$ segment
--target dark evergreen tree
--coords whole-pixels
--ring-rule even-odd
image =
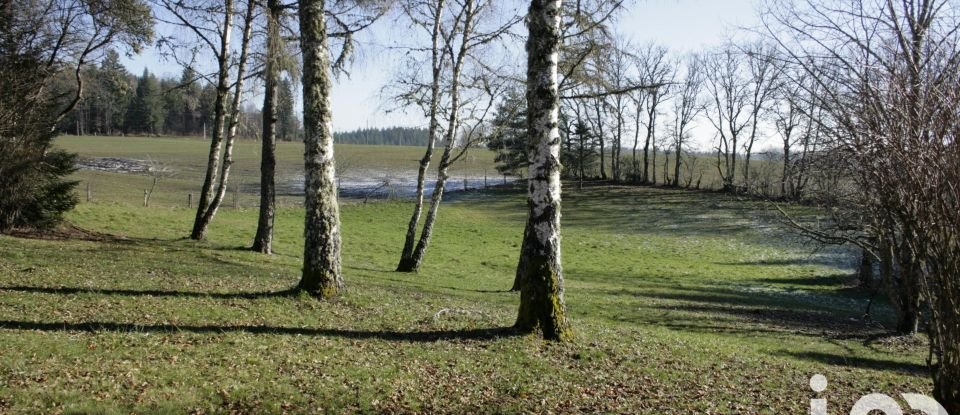
[[[278,140],[289,141],[299,140],[301,128],[299,120],[294,109],[293,83],[288,78],[283,77],[278,84],[276,105],[277,129],[276,135]]]
[[[183,116],[184,114],[184,103],[183,90],[179,88],[180,83],[172,78],[159,79],[159,85],[160,101],[163,109],[162,112],[163,118],[161,123],[163,129],[157,133],[186,135]]]
[[[138,80],[136,90],[127,112],[125,130],[129,133],[136,133],[159,134],[163,126],[164,114],[163,102],[160,92],[160,86],[158,80],[145,68],[142,76]]]
[[[183,135],[198,135],[202,134],[203,122],[204,115],[201,111],[202,89],[198,82],[197,76],[196,72],[189,68],[185,68],[182,73],[178,88],[182,91],[181,96],[180,107],[178,110],[180,118],[180,126],[179,133]]]
[[[112,135],[122,129],[125,124],[125,116],[134,87],[133,77],[122,64],[118,52],[109,49],[101,65],[98,77],[101,93],[100,97],[103,120],[102,134]]]
[[[498,107],[496,115],[492,122],[492,131],[485,139],[489,150],[496,152],[495,160],[497,169],[501,174],[520,175],[529,164],[527,156],[527,137],[526,106],[525,97],[516,91],[511,91]]]
[[[0,233],[16,227],[41,227],[56,224],[64,213],[76,204],[77,198],[73,192],[76,182],[64,178],[74,170],[75,155],[51,147],[59,124],[70,111],[75,110],[83,99],[93,57],[115,42],[122,41],[135,51],[150,41],[153,33],[149,5],[136,0],[117,0],[108,7],[100,2],[83,2],[83,7],[68,2],[20,2],[0,1],[0,122]],[[71,75],[74,79],[70,89],[57,88],[57,81]]]

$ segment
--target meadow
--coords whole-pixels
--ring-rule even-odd
[[[510,291],[525,219],[523,186],[462,193],[442,207],[431,248],[420,274],[394,273],[411,205],[408,201],[344,202],[342,209],[346,295],[328,302],[290,292],[299,276],[303,211],[291,202],[278,211],[274,256],[246,251],[256,229],[256,208],[222,209],[204,242],[186,240],[194,212],[178,201],[193,173],[170,179],[149,209],[121,195],[145,177],[127,174],[80,171],[77,179],[98,182],[96,197],[69,214],[70,227],[43,235],[0,236],[0,412],[31,413],[582,413],[807,413],[812,397],[828,398],[832,413],[845,413],[860,396],[870,393],[930,392],[924,339],[889,337],[891,315],[881,296],[855,287],[854,254],[847,249],[819,247],[785,230],[768,203],[716,193],[624,186],[566,186],[563,204],[563,254],[567,302],[577,339],[569,344],[556,344],[510,331],[519,301]],[[144,140],[153,158],[185,169],[202,156],[202,143],[185,140]],[[67,139],[60,144],[87,157],[134,157],[141,142],[116,143]],[[415,155],[408,149],[352,146],[336,149],[390,165]],[[811,392],[808,379],[819,372],[831,382],[823,394]],[[788,211],[806,220],[819,220],[816,209],[789,206]],[[293,160],[299,150],[290,146],[283,157]],[[862,317],[872,298],[872,320]]]
[[[156,190],[149,203],[159,206],[186,206],[189,193],[195,198],[205,175],[209,141],[194,137],[124,137],[102,136],[62,136],[57,141],[57,145],[66,150],[79,153],[83,159],[116,158],[140,161],[145,165],[166,169],[169,173],[160,175]],[[391,176],[416,177],[418,161],[424,154],[421,147],[337,144],[336,149],[339,175],[348,179],[375,179]],[[145,173],[116,175],[111,172],[91,170],[79,170],[74,177],[81,182],[79,188],[85,199],[86,187],[90,183],[93,199],[103,202],[142,204],[144,190],[152,188],[153,176]],[[239,206],[255,207],[259,200],[260,160],[260,142],[248,140],[238,140],[234,149],[229,194],[224,203],[232,207],[234,194],[239,193]],[[278,142],[276,151],[277,163],[278,205],[302,206],[302,197],[289,187],[303,176],[303,144],[298,142]],[[450,174],[454,181],[465,176],[480,177],[489,175],[491,184],[501,180],[493,164],[493,154],[483,148],[469,151],[462,161],[451,167]],[[431,175],[435,176],[435,169],[431,168]],[[239,183],[240,193],[235,191]]]

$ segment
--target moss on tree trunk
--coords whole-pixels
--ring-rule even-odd
[[[562,341],[572,338],[572,332],[566,316],[561,258],[560,211],[560,138],[558,126],[559,100],[557,70],[560,40],[561,0],[532,0],[528,16],[529,36],[527,42],[528,62],[527,85],[528,117],[528,153],[529,161],[528,202],[529,214],[518,267],[518,278],[520,285],[520,304],[516,326],[518,330],[531,332],[540,329],[545,339]]]
[[[325,0],[301,1],[299,11],[303,65],[303,82],[305,166],[305,236],[303,270],[299,288],[319,297],[326,298],[338,295],[343,289],[341,270],[341,244],[339,210],[336,188],[333,137],[332,133],[330,58],[324,16]]]

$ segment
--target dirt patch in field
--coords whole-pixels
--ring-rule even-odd
[[[45,240],[78,240],[96,242],[130,242],[131,240],[122,236],[92,231],[80,228],[70,223],[65,223],[56,227],[48,229],[15,229],[9,232],[8,235],[19,238]]]
[[[141,160],[131,159],[106,157],[108,158],[82,158],[77,161],[77,167],[81,169],[121,173],[129,173],[142,174],[150,172],[152,167],[150,162],[146,160]]]

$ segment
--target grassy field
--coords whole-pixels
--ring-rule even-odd
[[[256,209],[222,210],[204,243],[186,240],[194,211],[173,205],[146,208],[119,200],[82,203],[68,218],[78,228],[40,238],[0,236],[0,413],[518,413],[664,413],[806,414],[811,397],[829,398],[831,413],[845,413],[864,393],[926,393],[932,388],[924,364],[926,348],[921,339],[889,337],[890,314],[885,304],[874,304],[874,325],[860,319],[871,295],[853,287],[851,253],[841,249],[818,250],[782,230],[765,204],[718,194],[635,187],[588,187],[579,192],[567,185],[563,218],[566,297],[577,339],[572,344],[553,344],[511,332],[518,296],[505,290],[511,284],[525,217],[524,196],[517,188],[465,193],[442,207],[434,239],[421,274],[393,273],[411,206],[406,202],[347,203],[343,206],[344,272],[349,291],[344,297],[328,302],[289,293],[299,278],[303,211],[292,206],[278,210],[275,256],[267,257],[247,251],[256,227]],[[808,379],[817,372],[829,378],[829,388],[819,396],[810,391]],[[125,181],[123,174],[101,173],[104,185]],[[106,147],[99,154],[117,156]]]
[[[62,136],[55,141],[57,146],[79,154],[85,158],[102,158],[107,157],[140,160],[152,160],[160,166],[169,168],[174,174],[160,179],[156,192],[151,198],[151,204],[164,207],[185,206],[188,194],[193,193],[196,198],[204,176],[210,141],[197,138],[168,138],[85,136]],[[424,155],[421,147],[352,145],[337,144],[336,151],[339,174],[343,176],[357,175],[374,177],[387,174],[415,177],[419,159]],[[80,170],[75,177],[81,181],[80,192],[84,193],[89,182],[94,199],[103,202],[131,204],[142,203],[144,190],[152,187],[152,176],[145,174],[129,174],[119,175],[102,171]],[[230,194],[224,203],[232,206],[234,186],[241,183],[240,206],[256,206],[259,199],[259,184],[260,142],[242,140],[237,142],[233,153],[234,161],[231,176]],[[277,185],[303,176],[303,143],[281,142],[277,144]],[[476,149],[450,169],[452,177],[489,175],[492,182],[498,179],[493,163],[493,153],[482,149]],[[281,194],[277,203],[298,206],[302,204],[302,197]]]

